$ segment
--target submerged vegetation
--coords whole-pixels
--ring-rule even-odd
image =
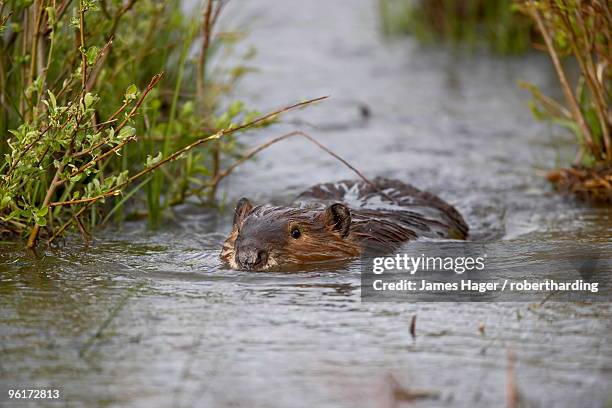
[[[379,0],[379,5],[383,29],[387,35],[406,34],[412,34],[423,43],[427,43],[443,41],[471,46],[486,46],[499,53],[506,54],[526,51],[529,47],[532,31],[532,24],[529,19],[512,9],[512,0]]]
[[[536,117],[551,120],[571,130],[575,136],[579,148],[573,168],[551,172],[548,177],[561,190],[570,191],[581,197],[600,202],[612,202],[612,111],[610,107],[612,66],[612,12],[607,1],[549,0],[523,1],[518,4],[519,8],[535,22],[554,67],[565,99],[564,105],[542,94],[534,85],[526,84],[538,103],[532,105]],[[564,56],[571,56],[580,69],[577,81],[569,77],[561,61]]]
[[[225,104],[223,97],[248,70],[245,61],[228,69],[218,64],[220,54],[229,52],[242,34],[214,32],[225,1],[204,0],[201,11],[190,16],[181,10],[182,1],[126,0],[122,1],[92,0],[0,0],[0,150],[2,154],[0,175],[0,226],[3,235],[27,236],[27,247],[34,247],[40,236],[51,242],[69,227],[76,226],[86,239],[94,227],[111,219],[121,220],[131,215],[123,208],[127,200],[138,198],[147,202],[139,206],[152,225],[158,224],[164,210],[193,196],[206,204],[213,200],[218,183],[236,166],[222,167],[227,160],[241,161],[241,148],[234,136],[237,131],[265,126],[286,110],[309,103],[302,102],[266,115],[247,109],[240,100]],[[248,52],[243,61],[254,53]]]

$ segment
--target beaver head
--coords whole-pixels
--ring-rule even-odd
[[[359,255],[359,245],[351,239],[350,229],[351,225],[351,212],[344,204],[336,203],[322,209],[309,209],[286,207],[262,206],[253,206],[248,199],[243,198],[237,203],[231,233],[224,243],[221,257],[234,269],[259,270],[277,269],[286,266],[345,259]]]

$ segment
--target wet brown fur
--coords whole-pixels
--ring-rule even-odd
[[[360,255],[365,247],[391,249],[401,243],[421,237],[466,239],[468,228],[460,214],[451,206],[439,198],[399,181],[378,178],[373,181],[374,186],[362,181],[346,181],[316,185],[300,195],[292,207],[253,206],[245,198],[240,201],[237,208],[231,233],[223,244],[221,256],[232,268],[261,270],[266,269],[278,269],[288,265],[304,265],[320,262],[352,258]],[[261,251],[266,254],[265,262],[252,267],[240,264],[238,253]],[[294,229],[300,230],[300,238],[293,238],[291,234]]]

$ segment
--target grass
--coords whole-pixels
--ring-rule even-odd
[[[422,43],[444,42],[456,45],[466,45],[470,47],[478,47],[485,46],[496,52],[503,54],[517,53],[526,51],[529,47],[532,31],[532,24],[529,19],[519,13],[515,13],[511,6],[513,0],[379,0],[379,6],[383,31],[389,36],[407,34],[412,34]]]
[[[243,75],[249,72],[248,59],[254,53],[248,52],[237,66],[224,67],[219,55],[230,51],[242,35],[215,29],[226,1],[203,0],[198,13],[183,14],[180,1],[129,0],[120,2],[100,0],[0,0],[0,145],[0,232],[5,236],[26,238],[28,247],[33,248],[41,238],[50,243],[71,228],[77,228],[86,239],[101,222],[125,220],[132,208],[145,208],[150,225],[157,226],[168,208],[194,198],[203,203],[213,204],[217,185],[243,156],[236,134],[241,131],[268,126],[285,111],[307,105],[319,99],[294,104],[267,114],[248,109],[241,101],[226,102],[226,97]]]

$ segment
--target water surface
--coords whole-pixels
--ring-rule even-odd
[[[610,398],[612,311],[609,303],[362,303],[360,299],[360,266],[357,260],[344,268],[286,274],[233,272],[218,260],[219,244],[229,229],[231,214],[191,207],[179,209],[164,231],[151,233],[140,223],[102,232],[89,250],[76,239],[38,259],[9,244],[0,248],[0,383],[61,387],[70,406],[133,407],[199,406],[290,407],[353,407],[394,406],[391,377],[408,389],[430,391],[429,396],[414,403],[424,407],[488,407],[505,405],[507,379],[515,376],[522,398],[532,407],[602,407]],[[459,55],[440,49],[423,49],[408,39],[389,42],[380,37],[374,0],[262,0],[230,2],[224,24],[242,26],[251,32],[243,47],[256,46],[259,55],[250,63],[259,69],[242,83],[235,96],[264,111],[304,98],[332,95],[329,101],[285,117],[285,123],[243,137],[251,145],[296,128],[308,132],[368,175],[398,178],[436,193],[459,208],[470,225],[473,240],[508,241],[516,250],[503,261],[518,265],[523,256],[544,261],[561,251],[555,243],[579,242],[612,253],[612,215],[609,209],[591,207],[554,194],[541,176],[541,170],[569,161],[573,155],[570,136],[531,119],[525,92],[516,85],[517,79],[527,79],[554,93],[555,80],[544,55],[502,58],[479,54]],[[220,190],[230,207],[240,196],[248,196],[255,202],[286,202],[311,184],[355,177],[350,171],[306,141],[297,139],[276,145],[239,170]],[[411,337],[409,325],[416,314],[416,339]],[[513,369],[509,369],[509,353],[517,358]]]

